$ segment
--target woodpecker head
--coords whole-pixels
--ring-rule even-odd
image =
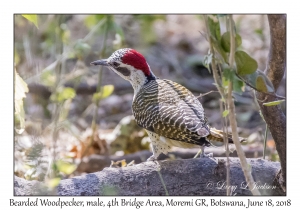
[[[145,84],[150,80],[156,79],[150,68],[143,55],[136,51],[132,49],[128,48],[123,48],[125,49],[120,49],[114,52],[108,59],[98,60],[90,63],[93,65],[100,65],[105,66],[112,70],[123,78],[129,81],[132,85],[136,93],[144,84]]]

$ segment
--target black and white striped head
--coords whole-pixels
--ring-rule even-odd
[[[120,49],[114,52],[109,58],[95,61],[90,63],[92,64],[90,65],[100,65],[105,66],[112,70],[122,77],[123,78],[131,82],[135,90],[136,86],[139,86],[144,85],[147,81],[155,79],[154,75],[151,71],[150,67],[146,61],[146,60],[143,55],[136,51],[136,50],[128,48],[123,48],[125,49]]]

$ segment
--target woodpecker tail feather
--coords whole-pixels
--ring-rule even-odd
[[[224,133],[223,131],[215,129],[216,128],[210,128],[210,133],[206,138],[211,141],[215,141],[224,142],[224,138],[223,138],[225,134]],[[230,133],[228,133],[228,143],[234,143],[233,141],[232,134]],[[241,137],[239,137],[239,141],[242,142],[246,141],[247,140]]]

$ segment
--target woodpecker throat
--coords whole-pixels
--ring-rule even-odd
[[[195,145],[201,146],[202,150],[201,157],[210,156],[204,154],[204,146],[210,146],[210,141],[223,141],[223,132],[214,128],[210,127],[202,106],[198,99],[187,89],[179,84],[169,80],[163,80],[155,77],[150,68],[143,55],[132,49],[126,48],[115,51],[108,59],[98,60],[91,63],[91,65],[101,65],[107,67],[132,84],[134,91],[134,96],[132,106],[133,113],[138,125],[146,129],[152,144],[153,155],[147,160],[156,160],[161,153],[167,154],[172,146],[187,148],[193,147]],[[230,133],[228,136],[228,142],[233,143]],[[245,141],[241,137],[239,141]]]

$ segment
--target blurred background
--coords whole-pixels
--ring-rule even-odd
[[[151,154],[149,147],[149,140],[144,130],[137,126],[132,115],[131,105],[133,96],[133,90],[130,84],[108,69],[101,69],[88,65],[92,61],[109,57],[115,50],[126,47],[133,48],[144,55],[154,74],[160,78],[172,80],[185,86],[197,96],[216,89],[212,75],[202,62],[208,53],[209,45],[205,37],[205,24],[202,15],[52,15],[37,15],[33,22],[21,15],[14,15],[14,64],[17,73],[29,87],[23,102],[25,122],[24,129],[18,129],[14,134],[15,156],[15,175],[32,180],[51,180],[50,185],[56,185],[59,179],[99,171],[106,167],[123,167],[145,161]],[[248,139],[247,144],[243,145],[247,157],[262,157],[266,125],[260,115],[258,106],[250,88],[245,87],[243,92],[234,94],[239,135]],[[257,60],[260,70],[265,70],[269,48],[269,27],[266,15],[233,15],[236,29],[242,38],[241,48]],[[223,122],[219,104],[220,96],[216,91],[200,98],[211,126],[222,129]],[[188,149],[173,148],[173,152],[166,156],[161,155],[160,159],[193,158],[200,148]],[[272,136],[268,133],[266,159],[279,161]],[[225,156],[224,147],[217,148],[211,147],[205,151],[214,153],[214,156]],[[285,76],[277,92],[277,95],[286,96]],[[20,120],[15,118],[15,127],[20,127]],[[281,106],[285,113],[285,102]],[[230,156],[237,156],[234,151]]]

